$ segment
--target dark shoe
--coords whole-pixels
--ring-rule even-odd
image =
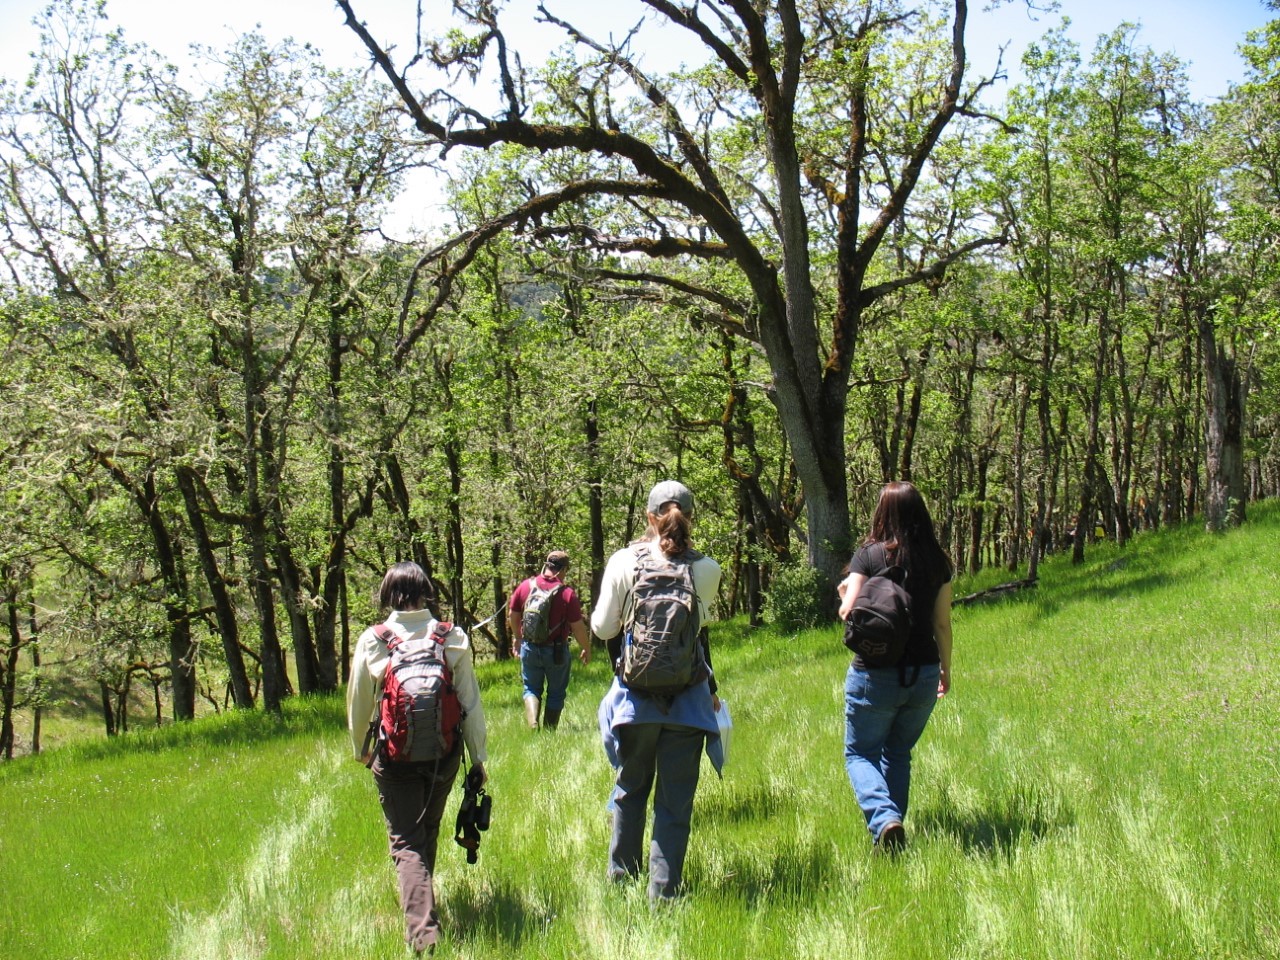
[[[875,843],[875,849],[891,856],[895,856],[905,850],[907,842],[905,831],[902,823],[895,821],[888,824],[881,832]]]
[[[543,725],[545,729],[553,730],[557,728],[561,716],[562,710],[555,710],[548,708],[544,713]]]

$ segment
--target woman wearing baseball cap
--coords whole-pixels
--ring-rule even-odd
[[[690,530],[695,498],[684,484],[669,479],[654,486],[647,501],[647,529],[640,539],[616,552],[607,563],[591,623],[594,634],[607,640],[617,668],[612,686],[600,704],[599,719],[606,753],[618,773],[610,804],[613,820],[608,867],[609,878],[619,883],[640,878],[649,801],[653,797],[648,890],[651,900],[672,899],[680,893],[702,752],[705,748],[718,772],[723,761],[716,712],[719,706],[704,625],[709,618],[709,602],[716,594],[722,573],[717,562],[693,549]],[[670,642],[678,653],[649,658],[637,651],[649,644],[651,649]],[[656,682],[646,671],[655,661],[664,677]],[[661,622],[671,633],[652,625]]]

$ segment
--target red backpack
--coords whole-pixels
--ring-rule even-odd
[[[399,762],[437,760],[449,755],[455,747],[463,713],[445,656],[444,644],[453,624],[437,620],[429,636],[416,640],[409,640],[396,636],[385,623],[375,627],[375,634],[387,644],[390,658],[384,677],[382,697],[377,720],[379,746],[386,761]]]

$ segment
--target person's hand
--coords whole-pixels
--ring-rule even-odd
[[[950,679],[949,670],[943,669],[940,673],[937,696],[939,700],[948,693],[950,688]]]
[[[511,653],[512,657],[519,657],[520,653],[520,648],[521,642],[518,640],[512,642],[511,649]]]
[[[721,703],[720,699],[717,694],[712,694],[713,706],[713,711],[717,713],[720,712],[721,707]]]
[[[467,779],[470,785],[475,789],[482,787],[487,783],[488,775],[483,763],[477,762],[472,764],[471,768],[467,775]]]
[[[585,666],[590,662],[591,656],[591,648],[589,643],[581,646],[579,656],[580,662]]]

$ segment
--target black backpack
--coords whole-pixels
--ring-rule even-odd
[[[549,644],[551,634],[563,624],[557,624],[553,628],[550,622],[550,613],[553,601],[565,588],[564,583],[558,583],[553,587],[545,589],[540,587],[536,577],[529,580],[530,585],[522,615],[522,640],[540,647]]]
[[[845,623],[844,644],[859,657],[866,668],[879,668],[900,666],[906,650],[912,626],[911,598],[904,586],[907,576],[906,570],[899,566],[889,566],[881,573],[867,578],[863,583]]]

